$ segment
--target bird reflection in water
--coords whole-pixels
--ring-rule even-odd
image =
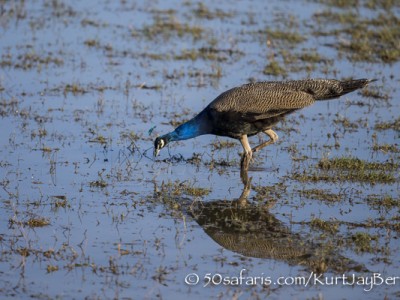
[[[242,193],[237,200],[220,200],[208,202],[198,201],[191,204],[188,212],[212,239],[225,249],[250,257],[270,259],[283,261],[291,265],[298,265],[303,266],[310,271],[321,273],[328,271],[341,272],[355,271],[359,272],[366,271],[365,267],[338,254],[336,250],[319,242],[308,241],[299,233],[295,233],[271,213],[268,206],[250,202],[248,198],[251,188],[251,180],[248,176],[248,166],[242,163],[241,176],[244,186]]]

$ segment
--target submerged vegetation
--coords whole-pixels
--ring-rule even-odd
[[[361,252],[374,252],[371,243],[374,240],[376,240],[376,237],[374,237],[367,233],[363,232],[356,232],[355,234],[351,236],[351,240],[356,249],[356,251]]]
[[[330,159],[326,158],[320,160],[318,164],[319,168],[323,170],[327,170],[336,169],[358,171],[373,170],[396,171],[399,167],[399,163],[393,162],[370,162],[353,157],[340,157],[338,158],[334,158]]]
[[[176,16],[175,17],[172,10],[171,12],[167,12],[167,16],[163,16],[155,15],[153,22],[153,24],[145,26],[142,31],[144,36],[150,39],[154,39],[155,37],[160,36],[166,39],[172,38],[175,33],[179,37],[183,37],[186,35],[190,36],[194,39],[198,39],[202,37],[204,30],[201,26],[191,25],[179,21]]]
[[[342,200],[343,199],[343,195],[332,193],[322,189],[309,189],[305,190],[300,190],[299,193],[304,196],[310,199],[314,199],[321,200],[329,202],[337,202]]]
[[[384,13],[380,13],[370,19],[364,18],[355,10],[338,11],[327,10],[313,15],[318,24],[325,24],[329,23],[335,25],[340,24],[341,28],[335,28],[327,31],[319,30],[314,31],[316,35],[342,38],[336,43],[332,43],[331,46],[337,48],[340,53],[349,56],[352,60],[374,62],[381,61],[385,63],[392,63],[400,60],[400,46],[398,42],[400,38],[400,19],[389,10]]]
[[[400,131],[400,117],[398,117],[398,118],[392,121],[388,121],[378,122],[375,124],[375,129],[379,131],[383,130],[387,130],[392,129],[390,130]]]
[[[315,228],[328,232],[332,234],[338,232],[338,224],[336,223],[331,222],[322,220],[318,218],[315,218],[311,220],[310,225]]]
[[[197,187],[194,186],[188,182],[177,182],[173,183],[169,182],[168,184],[162,186],[162,191],[170,193],[174,196],[180,196],[183,194],[190,196],[201,197],[208,195],[210,193],[210,189],[207,188]]]
[[[251,2],[185,1],[173,6],[167,1],[79,1],[71,5],[58,1],[0,1],[1,44],[0,49],[0,191],[1,214],[0,253],[1,295],[5,298],[67,298],[108,299],[197,297],[206,298],[293,298],[293,286],[212,284],[203,289],[204,275],[216,269],[221,276],[236,276],[244,268],[246,276],[307,275],[312,271],[328,277],[340,272],[367,275],[372,271],[391,277],[398,271],[400,222],[399,175],[399,62],[399,0],[350,0],[256,1]],[[170,144],[159,158],[152,157],[154,138],[191,118],[222,91],[249,81],[296,79],[308,77],[348,78],[362,77],[379,79],[367,88],[334,101],[322,101],[299,113],[294,113],[277,126],[278,142],[256,153],[250,165],[247,185],[243,184],[239,167],[242,147],[236,140],[206,136]],[[359,298],[366,295],[362,286],[299,286],[295,289],[300,298],[342,297]],[[386,284],[369,291],[370,298],[396,298],[398,291]],[[186,275],[199,274],[199,284],[185,285]],[[265,141],[268,137],[262,134],[250,138],[252,143]]]
[[[381,183],[390,184],[400,181],[397,176],[400,164],[396,162],[370,162],[352,157],[341,157],[331,159],[325,158],[321,159],[318,164],[318,170],[304,170],[303,173],[294,173],[291,177],[296,180],[303,181],[309,181],[313,182],[322,181],[334,182],[339,181],[348,181],[363,182],[372,184]]]

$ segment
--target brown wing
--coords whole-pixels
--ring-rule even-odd
[[[315,101],[314,97],[310,94],[303,91],[288,89],[286,86],[285,89],[281,89],[274,84],[269,84],[257,83],[255,84],[249,84],[226,91],[209,104],[210,109],[220,112],[234,112],[254,117],[255,118],[266,118],[271,117],[308,106],[314,103]]]

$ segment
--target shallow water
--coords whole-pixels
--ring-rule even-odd
[[[0,236],[0,295],[4,298],[144,298],[181,299],[228,298],[317,299],[358,298],[374,299],[399,296],[399,126],[399,62],[352,60],[345,52],[328,44],[348,38],[315,35],[319,25],[314,15],[326,10],[343,11],[317,1],[224,1],[220,2],[108,1],[71,1],[68,5],[58,1],[10,1],[0,4],[0,199],[1,203]],[[306,77],[362,77],[379,79],[368,88],[379,98],[357,92],[344,96],[340,100],[320,102],[290,116],[276,128],[280,141],[256,154],[250,168],[251,186],[248,190],[240,179],[240,143],[218,149],[220,144],[232,140],[207,136],[172,144],[153,160],[153,139],[193,116],[222,91],[252,80],[298,79]],[[365,175],[377,170],[379,176],[373,179],[342,179],[350,170],[323,170],[317,165],[322,159],[355,158],[378,164]],[[265,33],[266,28],[298,33],[305,39],[294,43]],[[326,60],[290,62],[283,51],[290,53],[318,53]],[[386,11],[382,8],[369,9],[360,1],[359,7],[353,8],[361,18],[370,19]],[[288,70],[286,75],[268,75],[264,70],[272,59]],[[304,180],[306,174],[327,175],[326,179]],[[313,278],[312,283],[294,282],[294,277]],[[398,4],[389,10],[398,20],[400,11]],[[321,27],[327,30],[346,25],[328,23]],[[265,136],[250,138],[253,145]],[[375,276],[375,286],[365,281]],[[395,124],[384,130],[377,125]],[[397,275],[396,281],[380,281]],[[350,286],[353,274],[359,280]],[[382,179],[385,174],[392,177],[387,182]],[[280,255],[287,249],[294,255]],[[345,284],[339,277],[349,276]]]

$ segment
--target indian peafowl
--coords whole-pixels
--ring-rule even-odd
[[[250,161],[253,152],[258,151],[268,145],[275,143],[278,139],[278,135],[271,128],[287,115],[295,111],[311,105],[316,101],[332,99],[364,87],[376,79],[345,80],[341,81],[330,79],[306,79],[304,80],[260,82],[246,84],[229,90],[221,94],[196,116],[192,119],[179,126],[173,131],[155,139],[154,146],[154,156],[158,155],[160,150],[173,141],[185,140],[206,134],[231,137],[240,141],[244,149],[243,159]],[[248,136],[252,136],[262,131],[271,139],[253,148],[249,145]]]

